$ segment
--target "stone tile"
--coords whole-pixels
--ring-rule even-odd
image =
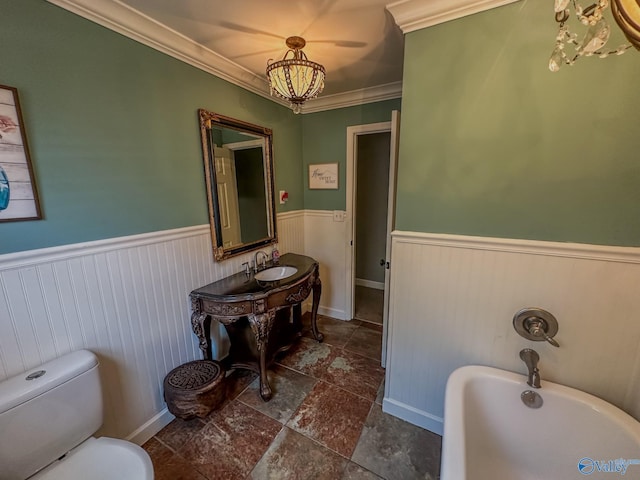
[[[358,441],[363,425],[371,406],[372,402],[323,381],[317,383],[296,412],[286,425],[291,428],[317,441],[321,444],[346,457],[350,457]]]
[[[379,361],[381,357],[382,333],[371,329],[360,327],[353,334],[346,344],[344,348],[349,350]]]
[[[379,476],[352,462],[349,462],[341,479],[342,480],[384,480]]]
[[[244,479],[251,471],[282,427],[280,423],[253,409],[235,400],[221,410],[216,411],[208,417],[208,422],[203,429],[177,452],[181,455],[201,473],[210,480],[225,480]]]
[[[184,420],[176,418],[159,432],[155,436],[165,444],[175,450],[178,450],[205,426],[205,422],[197,418],[190,420]]]
[[[362,321],[360,327],[370,329],[378,332],[382,332],[383,330],[383,326],[382,324],[374,323],[367,321]]]
[[[321,378],[326,381],[334,385],[341,387],[350,392],[368,399],[374,401],[376,397],[379,387],[384,377],[384,371],[377,360],[374,360],[346,350],[339,350],[332,361],[328,366]]]
[[[356,329],[360,326],[361,322],[358,320],[344,321],[325,316],[318,315],[317,325],[319,330],[324,336],[323,343],[342,348]],[[307,338],[314,338],[311,329],[310,312],[302,316],[303,330],[303,336]]]
[[[337,353],[337,349],[325,343],[318,343],[317,341],[302,337],[299,341],[286,355],[279,360],[279,363],[302,373],[316,378],[320,378]]]
[[[347,462],[346,459],[306,437],[288,428],[284,428],[278,435],[268,450],[253,470],[250,478],[257,480],[272,479],[284,480],[289,479],[301,479],[334,480],[340,478]]]
[[[230,401],[233,400],[243,393],[246,388],[258,377],[257,373],[250,370],[242,369],[234,369],[226,378],[227,388],[226,399],[224,405]]]
[[[208,480],[203,476],[184,459],[169,449],[155,438],[152,438],[142,446],[147,452],[151,458],[154,470],[154,480]]]
[[[355,318],[372,322],[382,324],[383,318],[384,290],[375,289],[358,285],[355,288]]]
[[[405,480],[420,479],[434,480],[438,478],[440,465],[441,443],[441,437],[426,430],[384,413],[379,405],[374,404],[364,426],[360,439],[351,460],[356,463],[384,478]]]
[[[268,372],[269,383],[273,392],[273,396],[270,401],[264,402],[259,395],[259,379],[256,379],[237,399],[247,405],[248,405],[283,424],[287,422],[292,415],[297,409],[317,381],[316,379],[299,373],[279,365],[274,365]]]

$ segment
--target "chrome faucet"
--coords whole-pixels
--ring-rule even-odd
[[[541,388],[540,381],[540,374],[537,365],[539,361],[539,355],[534,349],[526,348],[520,351],[520,357],[525,363],[528,369],[528,379],[527,384],[534,388]]]
[[[268,256],[265,252],[261,251],[257,251],[255,254],[254,259],[254,272],[258,272],[261,268],[259,266],[258,258],[261,253],[262,255],[262,269],[266,268],[266,261],[268,260]]]

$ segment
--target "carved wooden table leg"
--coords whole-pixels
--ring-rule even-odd
[[[299,303],[292,306],[292,320],[296,334],[298,337],[302,336],[302,326],[301,322],[302,314],[302,305],[303,304]]]
[[[318,331],[317,324],[317,314],[321,293],[322,288],[321,281],[317,272],[312,287],[313,295],[313,299],[311,316],[311,320],[312,332],[315,338],[318,342],[322,342],[324,338],[323,334]]]
[[[273,395],[268,381],[266,359],[269,335],[272,328],[275,315],[275,311],[271,310],[261,314],[252,314],[248,316],[249,322],[253,333],[256,339],[257,348],[259,353],[260,387],[260,396],[265,401],[269,401]]]
[[[199,299],[191,298],[192,308],[192,313],[191,318],[192,330],[199,340],[199,347],[203,354],[203,358],[206,360],[211,360],[212,354],[210,342],[207,331],[211,320],[208,314],[201,312]]]

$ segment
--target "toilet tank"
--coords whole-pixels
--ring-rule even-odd
[[[97,357],[91,351],[81,350],[67,354],[0,383],[0,480],[24,480],[60,457],[92,435],[102,425],[102,398],[99,378]]]

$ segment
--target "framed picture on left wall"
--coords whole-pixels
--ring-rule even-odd
[[[42,219],[24,125],[19,102],[17,89],[9,86],[0,85],[0,222]]]

